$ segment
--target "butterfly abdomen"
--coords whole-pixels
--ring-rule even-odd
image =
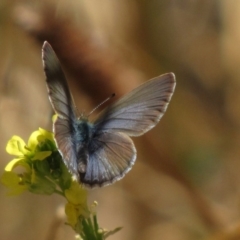
[[[89,157],[88,146],[90,141],[91,141],[93,130],[93,125],[87,121],[85,120],[77,120],[77,121],[74,126],[75,140],[76,141],[75,146],[77,146],[76,153],[77,151],[77,164],[78,172],[81,174],[85,173],[88,162]]]

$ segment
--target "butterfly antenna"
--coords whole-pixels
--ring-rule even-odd
[[[75,112],[77,113],[77,116],[79,116],[80,112],[74,103]]]
[[[106,99],[98,105],[89,113],[87,117],[88,117],[97,109],[105,103],[111,99],[115,96],[115,93],[114,93]]]

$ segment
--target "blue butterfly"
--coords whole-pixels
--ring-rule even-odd
[[[68,169],[76,179],[86,187],[100,187],[111,184],[124,177],[127,172],[131,169],[136,159],[136,150],[133,142],[129,136],[138,136],[142,135],[154,127],[159,121],[165,112],[174,91],[176,83],[174,73],[165,74],[147,81],[124,96],[101,112],[98,118],[93,122],[89,122],[86,116],[82,114],[78,117],[73,109],[75,109],[66,79],[61,67],[60,63],[54,51],[48,42],[44,42],[42,52],[43,62],[47,85],[50,101],[54,110],[57,115],[57,119],[54,123],[53,127],[54,135],[57,146]]]

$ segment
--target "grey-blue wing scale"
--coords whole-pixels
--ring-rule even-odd
[[[77,178],[80,178],[77,170],[77,155],[75,143],[73,137],[73,124],[76,119],[72,97],[69,90],[65,76],[63,72],[59,61],[57,57],[50,44],[45,41],[42,50],[42,56],[48,91],[50,101],[54,110],[57,114],[57,119],[54,123],[53,127],[55,139],[58,149],[61,154],[66,165],[72,174]]]

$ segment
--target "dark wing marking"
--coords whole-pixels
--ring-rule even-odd
[[[70,117],[71,118],[75,118],[74,110],[73,106],[74,106],[72,98],[69,89],[65,76],[63,72],[59,61],[54,51],[51,46],[48,42],[44,42],[42,52],[42,56],[44,69],[46,77],[46,81],[50,100],[51,103],[53,108],[58,115],[59,117],[67,119]]]

